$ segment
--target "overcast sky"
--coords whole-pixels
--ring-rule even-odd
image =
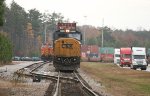
[[[14,0],[15,2],[27,10],[34,8],[35,8],[41,12],[45,12],[47,9],[50,13],[54,12],[58,13],[62,13],[62,15],[67,19],[68,17],[70,21],[74,21],[78,22],[78,25],[81,25],[86,24],[98,27],[98,26],[102,26],[102,22],[104,17],[104,25],[112,28],[123,29],[131,29],[136,30],[142,28],[149,30],[150,30],[150,0]],[[6,3],[9,4],[13,1],[11,0],[6,0]]]

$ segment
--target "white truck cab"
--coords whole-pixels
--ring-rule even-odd
[[[120,49],[119,48],[115,48],[114,57],[114,64],[119,64],[120,62]]]
[[[145,47],[132,47],[132,61],[131,68],[137,70],[135,69],[140,68],[142,70],[146,70],[147,68],[146,55],[146,51]]]

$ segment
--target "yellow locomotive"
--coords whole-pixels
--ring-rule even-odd
[[[76,23],[58,23],[58,30],[54,32],[53,37],[53,52],[54,50],[53,64],[56,70],[75,70],[80,67],[80,63],[81,47],[82,36],[81,32],[77,31],[76,28]]]

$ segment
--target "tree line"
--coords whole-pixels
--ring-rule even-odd
[[[41,13],[36,9],[31,9],[26,12],[24,8],[19,5],[14,1],[13,0],[10,6],[10,7],[5,6],[5,12],[4,16],[5,21],[3,27],[3,31],[7,33],[9,38],[10,39],[13,46],[13,55],[16,56],[40,56],[40,48],[42,44],[43,42],[44,44],[44,35],[46,30],[47,41],[48,43],[52,43],[52,33],[55,29],[56,31],[56,26],[57,22],[61,22],[66,21],[68,20],[64,20],[64,18],[61,13],[54,13],[56,12],[48,13]]]
[[[0,3],[0,65],[3,64],[5,64],[11,62],[12,56],[12,46],[8,38],[7,37],[7,36],[3,31],[2,29],[4,21],[4,11],[5,5],[4,0],[1,0]]]
[[[134,46],[139,47],[143,47],[150,48],[150,42],[149,44],[150,38],[150,31],[144,30],[132,31],[134,30],[128,29],[124,30],[114,29],[114,30],[106,26],[102,28],[103,27],[98,28],[92,27],[91,26],[89,27],[93,30],[92,31],[86,30],[86,34],[90,34],[92,33],[92,34],[93,35],[89,35],[89,37],[87,37],[86,44],[92,45],[96,45],[95,44],[100,46],[101,48],[102,41],[101,43],[102,39],[102,31],[103,29],[103,34],[104,40],[103,38],[104,43],[104,47],[112,47],[116,48],[125,47],[132,47]],[[88,27],[90,26],[86,26],[87,27],[86,29],[90,28]],[[94,33],[95,33],[97,34],[93,34]]]
[[[2,64],[6,64],[10,62],[11,62],[12,58],[12,45],[9,39],[2,33],[0,33],[0,66]]]
[[[52,43],[52,33],[55,29],[56,31],[56,26],[57,22],[63,22],[63,21],[67,22],[69,21],[63,19],[65,18],[60,14],[62,13],[54,13],[56,12],[50,13],[41,13],[37,10],[35,9],[31,9],[26,12],[23,7],[22,7],[19,5],[14,1],[13,0],[9,8],[7,5],[6,5],[4,0],[1,0],[0,3],[0,63],[4,63],[7,61],[11,61],[13,55],[14,56],[40,56],[40,48],[42,44],[43,42],[44,44],[44,31],[47,31],[47,35],[46,33],[47,38],[46,42],[48,43]]]

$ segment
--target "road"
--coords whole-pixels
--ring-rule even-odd
[[[150,63],[147,67],[147,70],[143,70],[149,72],[150,72]],[[120,67],[118,63],[117,65],[121,68],[131,69],[129,68],[131,67]],[[136,69],[139,70],[141,71],[141,69]]]

